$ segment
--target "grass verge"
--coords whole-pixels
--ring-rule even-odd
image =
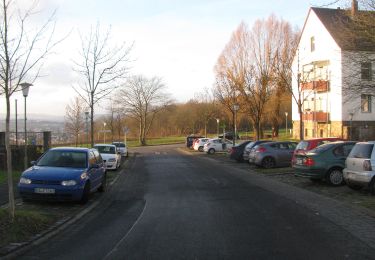
[[[7,172],[3,170],[0,170],[0,185],[6,183],[7,181]],[[21,174],[23,172],[19,171],[13,170],[13,182],[18,182]]]
[[[12,224],[10,220],[8,211],[5,209],[0,209],[0,248],[10,244],[11,243],[20,243],[20,241],[25,242],[29,240],[33,236],[45,230],[52,224],[56,222],[56,217],[45,213],[43,214],[37,211],[23,210],[16,210],[15,214],[15,218]]]

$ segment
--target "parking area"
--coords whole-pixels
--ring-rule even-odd
[[[299,177],[295,176],[293,168],[289,167],[266,169],[251,165],[246,162],[241,163],[230,159],[228,154],[223,152],[222,153],[208,154],[196,151],[186,148],[183,149],[187,151],[193,155],[212,159],[219,163],[246,170],[254,174],[260,174],[281,182],[304,189],[329,197],[338,201],[339,202],[344,202],[354,207],[360,207],[367,211],[367,209],[372,210],[368,213],[375,216],[375,196],[372,195],[368,189],[364,189],[357,191],[351,189],[345,185],[334,187],[323,181],[312,181],[308,178]]]

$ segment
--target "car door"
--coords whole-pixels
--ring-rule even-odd
[[[293,154],[294,149],[293,151],[289,146],[289,144],[285,142],[283,142],[278,144],[278,154],[279,162],[277,162],[281,165],[288,165],[291,163],[291,159]]]
[[[343,168],[345,167],[345,161],[350,152],[354,146],[354,144],[342,144],[333,149],[334,161],[335,159],[334,164],[339,166]]]
[[[91,189],[95,189],[98,184],[97,185],[98,179],[98,170],[96,166],[95,166],[97,163],[96,158],[93,152],[94,151],[89,151],[88,155],[89,161],[89,167],[87,173],[91,183]]]

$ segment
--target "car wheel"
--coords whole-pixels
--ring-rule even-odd
[[[203,152],[203,146],[200,146],[198,149],[198,151]]]
[[[342,169],[338,168],[334,168],[330,170],[329,169],[328,175],[327,173],[326,179],[329,184],[333,186],[340,186],[344,184],[345,182],[343,176]]]
[[[102,180],[101,185],[98,189],[99,192],[105,192],[107,187],[107,183],[106,172],[103,176]]]
[[[208,150],[208,154],[214,154],[215,152],[216,151],[212,148]]]
[[[262,162],[262,167],[267,169],[275,167],[276,164],[274,159],[271,157],[267,157],[263,159]]]
[[[87,182],[84,187],[82,195],[80,202],[82,204],[86,204],[88,202],[90,194],[90,184],[91,183]]]
[[[347,186],[352,189],[355,190],[359,190],[363,187],[362,186],[353,184],[347,183]]]

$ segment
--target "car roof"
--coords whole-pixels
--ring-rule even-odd
[[[97,146],[103,146],[104,148],[104,146],[117,147],[113,144],[95,144],[94,147]]]
[[[51,148],[50,150],[65,151],[81,151],[88,152],[86,151],[90,150],[90,148],[82,147],[53,147],[55,148]]]

